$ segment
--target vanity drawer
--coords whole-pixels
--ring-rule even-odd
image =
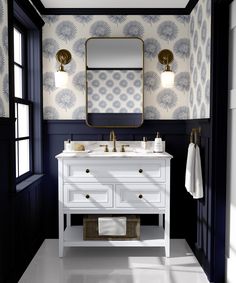
[[[121,185],[117,184],[116,187],[116,199],[115,206],[118,208],[146,208],[165,207],[165,184],[149,184],[143,183],[145,184],[123,184]]]
[[[68,184],[64,185],[64,205],[65,207],[82,208],[111,208],[113,205],[113,185],[109,184],[88,184],[78,183],[74,183],[72,184]]]
[[[142,182],[148,182],[154,179],[158,182],[164,182],[166,177],[165,174],[165,160],[161,159],[154,162],[148,161],[146,160],[141,162],[130,162],[125,159],[120,160],[108,161],[103,159],[102,161],[97,162],[93,160],[91,161],[85,160],[80,163],[77,161],[68,161],[64,163],[64,170],[65,182],[80,182],[84,177],[86,180],[90,178],[91,181],[96,181],[100,178],[115,178],[116,181],[122,181],[126,178],[133,178],[138,179]]]

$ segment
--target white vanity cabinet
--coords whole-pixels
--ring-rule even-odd
[[[59,257],[63,256],[64,247],[82,246],[87,247],[103,246],[112,247],[124,246],[131,247],[165,247],[166,255],[168,258],[170,254],[170,160],[172,156],[166,153],[159,154],[153,153],[146,154],[126,155],[122,157],[101,155],[97,156],[93,154],[68,154],[62,153],[56,156],[58,160],[59,196]],[[83,241],[83,226],[71,226],[71,214],[156,214],[159,219],[159,226],[141,226],[140,240],[110,241]],[[64,223],[65,216],[66,214],[66,223]]]

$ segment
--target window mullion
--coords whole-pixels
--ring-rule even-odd
[[[16,65],[17,66],[23,70],[24,68],[24,66],[23,65],[18,63],[14,61],[14,65]]]
[[[17,147],[17,177],[19,177],[19,143],[20,142],[16,141]],[[18,103],[16,103],[17,107],[17,139],[19,136],[19,121],[18,112],[19,114],[18,107]]]

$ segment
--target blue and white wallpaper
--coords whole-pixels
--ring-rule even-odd
[[[7,1],[5,0],[0,0],[0,117],[9,117],[9,86],[8,79],[9,81],[8,70],[8,26],[7,5]]]
[[[191,81],[190,86],[189,101],[190,117],[191,119],[206,118],[210,118],[210,69],[211,47],[211,0],[203,0],[199,1],[191,13],[190,18],[190,44],[191,48],[190,61],[190,67]]]
[[[103,15],[79,15],[75,16],[69,15],[50,15],[43,17],[46,23],[43,28],[43,79],[44,101],[44,119],[85,119],[85,103],[86,99],[85,90],[85,42],[87,38],[100,36],[123,37],[141,37],[144,41],[145,56],[144,69],[144,103],[145,119],[184,119],[189,118],[189,110],[188,103],[189,99],[190,83],[189,60],[190,55],[189,16],[184,16],[132,15],[113,15],[109,16]],[[157,56],[160,50],[166,48],[173,50],[175,59],[172,65],[172,68],[176,75],[174,88],[170,89],[162,89],[160,81],[160,77],[163,67],[158,61]],[[72,62],[65,67],[69,74],[69,81],[66,89],[60,89],[55,87],[54,74],[58,66],[55,58],[56,51],[63,48],[68,49],[72,54]],[[115,97],[115,92],[111,94]]]
[[[87,72],[88,100],[88,113],[141,113],[143,105],[143,72],[135,70],[101,70],[91,70]]]

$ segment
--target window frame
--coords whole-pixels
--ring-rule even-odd
[[[13,31],[13,56],[14,68],[15,66],[15,65],[21,68],[22,68],[22,100],[23,99],[27,100],[28,98],[27,82],[26,78],[27,70],[27,66],[28,62],[27,57],[27,29],[20,23],[15,19],[14,18]],[[20,65],[19,63],[15,62],[14,53],[14,29],[15,29],[21,34],[22,38],[21,45],[22,43],[21,50],[23,51],[22,54],[22,64]],[[16,97],[14,94],[14,98],[18,98],[20,97]],[[14,69],[14,75],[15,73],[15,67]],[[14,88],[14,92],[15,94],[15,90]],[[26,95],[23,96],[23,93],[24,94]]]
[[[34,174],[33,169],[33,135],[32,137],[33,131],[33,125],[32,121],[33,115],[33,102],[29,100],[29,96],[27,84],[28,63],[27,56],[27,29],[15,19],[13,27],[13,34],[15,29],[21,34],[21,64],[15,62],[15,56],[13,56],[14,66],[14,77],[15,75],[15,66],[21,67],[22,71],[22,98],[15,96],[15,88],[14,91],[14,111],[17,124],[19,123],[18,114],[18,109],[16,114],[15,107],[18,108],[19,104],[23,105],[27,105],[29,108],[29,124],[28,122],[29,130],[29,135],[24,137],[19,137],[19,129],[18,125],[16,127],[14,142],[15,140],[15,146],[17,149],[15,152],[15,164],[16,168],[15,173],[16,184],[17,184]],[[20,162],[19,158],[20,154],[19,147],[19,141],[28,139],[29,143],[29,170],[23,174],[19,175],[19,162]],[[13,48],[15,43],[13,39]],[[13,51],[13,55],[15,55],[14,53]],[[17,130],[17,136],[16,134]]]
[[[32,120],[33,104],[31,101],[23,100],[25,99],[14,98],[15,106],[20,104],[29,106],[29,135],[24,137],[17,137],[20,135],[15,136],[15,146],[17,146],[18,148],[17,153],[16,151],[15,157],[16,155],[18,156],[14,159],[17,161],[18,165],[18,169],[19,171],[19,143],[17,143],[18,141],[25,140],[29,140],[29,171],[28,171],[23,174],[18,176],[18,178],[16,175],[16,183],[18,183],[29,177],[34,174],[33,169],[33,139],[32,135],[33,131],[33,126],[31,122]],[[16,123],[18,123],[18,119],[17,118]],[[17,132],[18,130],[19,129],[17,125]]]
[[[12,165],[11,176],[11,184],[12,192],[17,193],[28,187],[31,182],[43,176],[43,109],[42,105],[43,101],[42,82],[42,29],[44,22],[41,17],[29,1],[25,0],[14,0],[9,3],[8,17],[9,31],[9,76],[10,116],[13,122],[13,126],[11,132],[12,140],[11,147],[12,151],[11,160]],[[29,128],[29,133],[32,141],[29,154],[32,156],[30,164],[30,171],[16,178],[16,144],[15,140],[16,134],[15,111],[15,102],[29,105],[31,109],[29,109],[29,117],[31,124]],[[26,34],[24,43],[26,47],[25,50],[24,57],[27,61],[27,67],[25,70],[24,92],[28,95],[21,98],[15,97],[14,54],[14,27]]]

